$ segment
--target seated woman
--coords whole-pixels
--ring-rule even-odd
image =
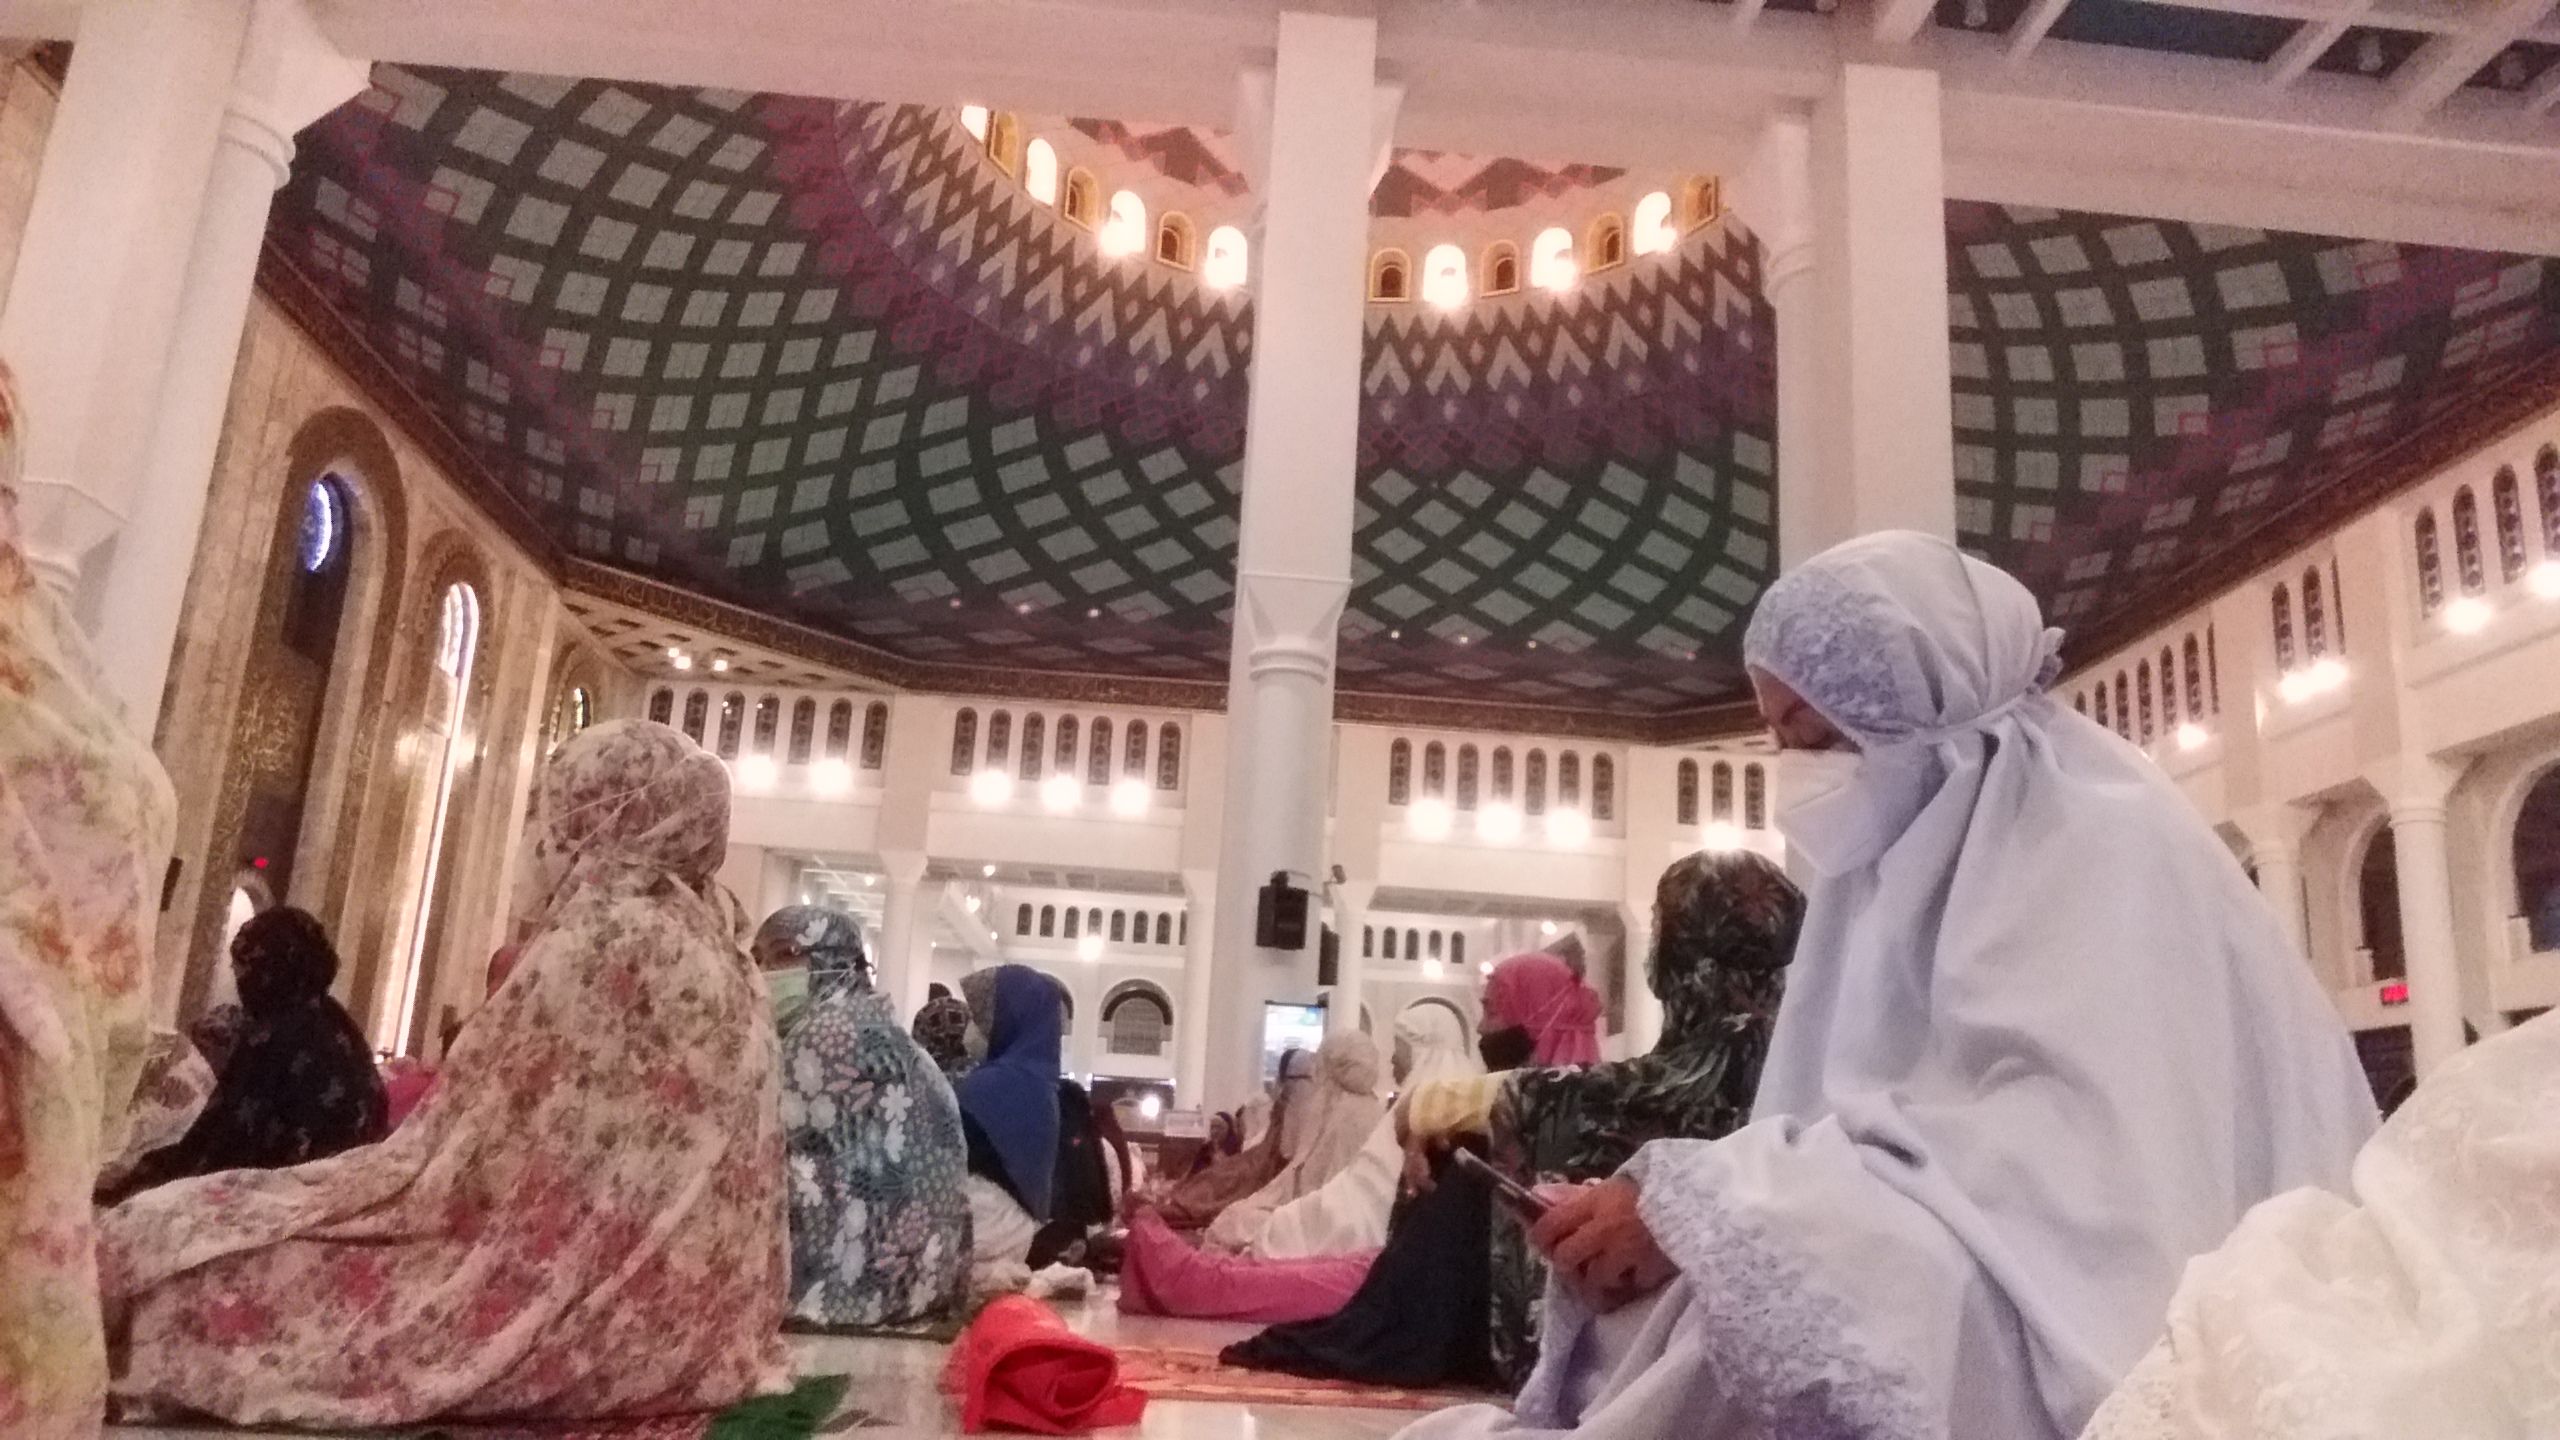
[[[1358,1156],[1331,1181],[1275,1210],[1245,1252],[1258,1259],[1275,1260],[1370,1252],[1382,1246],[1406,1165],[1394,1115],[1380,1117]],[[1456,1011],[1444,1004],[1427,1002],[1409,1006],[1396,1021],[1392,1071],[1402,1095],[1439,1080],[1470,1078],[1484,1073]]]
[[[1505,1072],[1524,1066],[1547,1068],[1587,1065],[1600,1060],[1598,1028],[1602,1010],[1597,994],[1575,974],[1565,959],[1547,950],[1514,956],[1497,964],[1487,981],[1479,1024],[1479,1050],[1490,1071]]]
[[[1037,1233],[1050,1217],[1061,1131],[1058,1086],[1062,1065],[1064,996],[1056,981],[1027,966],[1009,964],[975,972],[964,980],[964,992],[985,997],[986,1056],[960,1083],[957,1096],[963,1117],[968,1170],[965,1189],[971,1215],[973,1283],[983,1290],[1001,1282],[999,1267],[1025,1264]]]
[[[274,1169],[322,1159],[380,1140],[389,1130],[387,1094],[366,1037],[329,991],[340,963],[319,920],[293,907],[274,907],[246,920],[231,941],[231,958],[245,1023],[202,1111],[181,1139],[144,1157],[108,1202],[178,1179],[232,1169]]]
[[[788,1276],[781,1231],[784,1164],[775,1045],[763,993],[710,890],[728,838],[728,771],[676,729],[612,720],[566,741],[541,774],[515,914],[530,926],[518,973],[464,1028],[436,1091],[383,1143],[289,1170],[228,1172],[167,1185],[107,1212],[101,1221],[104,1288],[117,1341],[115,1393],[130,1406],[204,1413],[238,1424],[386,1427],[444,1417],[601,1418],[716,1409],[789,1384],[779,1325]]]
[[[1352,1028],[1326,1036],[1316,1053],[1312,1092],[1304,1100],[1307,1115],[1302,1135],[1284,1166],[1264,1185],[1224,1209],[1208,1227],[1204,1239],[1210,1246],[1233,1252],[1249,1250],[1277,1210],[1322,1188],[1353,1163],[1384,1116],[1384,1103],[1377,1091],[1381,1078],[1378,1049],[1367,1035]]]
[[[101,1205],[123,1192],[127,1180],[146,1157],[182,1138],[200,1116],[218,1084],[216,1075],[188,1036],[176,1031],[155,1031],[150,1038],[139,1081],[127,1114],[128,1126],[124,1146],[100,1170],[95,1195]]]
[[[1801,921],[1803,899],[1775,865],[1748,851],[1696,854],[1670,867],[1658,883],[1646,983],[1663,1004],[1663,1031],[1653,1051],[1634,1060],[1576,1068],[1542,1066],[1416,1088],[1405,1118],[1421,1144],[1469,1134],[1517,1176],[1538,1182],[1605,1177],[1651,1139],[1720,1136],[1746,1118]],[[1440,1205],[1467,1220],[1463,1237],[1393,1236],[1368,1289],[1339,1315],[1306,1327],[1278,1327],[1231,1350],[1239,1362],[1294,1372],[1367,1378],[1382,1354],[1414,1383],[1517,1383],[1537,1358],[1540,1277],[1513,1215],[1490,1209],[1479,1183],[1447,1173],[1415,1209]],[[1570,971],[1551,953],[1504,961],[1487,985],[1487,1050],[1517,1049],[1526,1017],[1566,1010]],[[1426,1263],[1447,1273],[1446,1291],[1463,1293],[1463,1308],[1448,1304],[1428,1335],[1405,1327],[1402,1294],[1423,1283]],[[1545,1033],[1541,1053],[1579,1052],[1585,1031]]]
[[[1259,1138],[1237,1153],[1141,1201],[1175,1231],[1196,1231],[1209,1227],[1227,1207],[1267,1185],[1286,1166],[1313,1115],[1314,1057],[1311,1052],[1293,1049],[1283,1052],[1270,1092],[1271,1117]]]
[[[1419,1440],[1568,1431],[1589,1437],[1976,1436],[2050,1440],[2075,1434],[2153,1338],[2187,1258],[2220,1243],[2249,1206],[2285,1188],[2340,1185],[2375,1112],[2337,1013],[2221,841],[2143,754],[2045,694],[2059,641],[2023,585],[1938,538],[1887,532],[1839,545],[1776,582],[1750,622],[1744,655],[1784,756],[1778,828],[1818,878],[1750,1124],[1720,1140],[1657,1140],[1613,1178],[1567,1195],[1532,1231],[1566,1287],[1549,1291],[1544,1357],[1511,1413],[1476,1406],[1431,1417],[1406,1432]]]
[[[797,971],[805,976],[806,1004],[781,1039],[782,1114],[789,1171],[790,1317],[820,1325],[885,1326],[939,1318],[964,1300],[971,1248],[964,1139],[958,1103],[942,1072],[897,1025],[887,999],[872,988],[872,970],[856,918],[838,909],[796,905],[778,911],[761,925],[752,947],[767,976]]]

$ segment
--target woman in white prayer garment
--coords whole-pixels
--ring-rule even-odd
[[[1554,1265],[1546,1347],[1512,1414],[1471,1406],[1417,1422],[1405,1440],[1571,1433],[1597,1440],[1847,1436],[1867,1440],[2053,1440],[2074,1435],[2155,1338],[2186,1260],[2218,1245],[2252,1204],[2295,1187],[2339,1188],[2377,1118],[2350,1044],[2327,998],[2221,842],[2142,753],[2046,695],[2059,641],[2022,584],[1937,538],[1882,532],[1834,547],[1772,585],[1749,626],[1744,655],[1782,755],[1780,830],[1811,876],[1808,910],[1750,1124],[1719,1140],[1650,1143],[1613,1179],[1565,1193],[1532,1234]]]

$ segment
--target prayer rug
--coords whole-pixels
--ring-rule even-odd
[[[845,1374],[806,1377],[789,1393],[750,1400],[715,1413],[628,1420],[536,1422],[452,1423],[404,1432],[416,1440],[803,1440],[844,1427],[836,1423],[850,1382]]]
[[[1153,1399],[1312,1407],[1428,1411],[1475,1403],[1503,1403],[1505,1397],[1495,1393],[1439,1389],[1405,1389],[1329,1379],[1317,1379],[1224,1365],[1215,1350],[1146,1346],[1118,1346],[1122,1382],[1145,1391]]]

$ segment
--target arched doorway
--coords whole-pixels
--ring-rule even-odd
[[[2377,982],[2404,978],[2406,971],[2396,869],[2396,843],[2388,823],[2377,826],[2367,841],[2357,869],[2357,897],[2362,945],[2371,957],[2371,973],[2362,979]]]
[[[2519,914],[2525,921],[2531,949],[2538,952],[2560,951],[2560,765],[2552,765],[2535,777],[2520,807],[2511,839],[2511,860]]]
[[[289,896],[305,823],[315,749],[337,663],[353,568],[354,512],[346,482],[336,473],[326,473],[287,494],[251,646],[247,683],[234,734],[234,752],[245,762],[245,796],[227,870],[247,869],[258,873],[271,897]]]

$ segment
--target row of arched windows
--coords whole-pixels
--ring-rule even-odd
[[[1213,228],[1202,244],[1189,217],[1169,211],[1150,230],[1144,202],[1128,189],[1114,192],[1105,207],[1096,177],[1082,165],[1062,169],[1055,147],[1043,137],[1022,141],[1019,122],[1012,114],[964,105],[959,111],[961,127],[982,143],[991,161],[1006,174],[1017,178],[1033,202],[1056,210],[1063,219],[1096,233],[1098,249],[1109,259],[1148,253],[1157,263],[1185,271],[1198,271],[1204,283],[1222,289],[1243,283],[1249,270],[1249,244],[1243,232],[1230,224]]]
[[[1127,719],[1116,732],[1112,716],[1051,715],[1029,711],[1020,716],[1017,748],[1016,718],[1009,710],[997,709],[986,715],[982,733],[979,713],[966,706],[954,715],[950,773],[966,777],[985,771],[1018,775],[1024,782],[1037,782],[1048,774],[1081,774],[1085,785],[1108,788],[1116,777],[1153,781],[1156,789],[1173,792],[1181,787],[1182,735],[1179,724],[1167,720],[1152,729],[1145,720]]]
[[[2342,591],[2334,555],[2325,570],[2316,562],[2305,567],[2299,578],[2300,621],[2299,650],[2295,626],[2294,586],[2280,580],[2271,592],[2271,626],[2278,671],[2286,672],[2327,659],[2343,659],[2345,652],[2345,620]]]
[[[1431,799],[1452,799],[1456,810],[1473,811],[1482,803],[1517,804],[1526,816],[1545,815],[1550,799],[1550,756],[1544,748],[1532,747],[1516,758],[1510,746],[1493,746],[1488,756],[1471,742],[1457,745],[1454,793],[1449,773],[1450,748],[1433,740],[1421,748],[1420,795]],[[1579,751],[1559,750],[1553,758],[1553,802],[1562,809],[1584,808],[1584,757]],[[1595,822],[1614,819],[1614,761],[1605,754],[1590,755],[1588,812]],[[1415,797],[1414,746],[1400,738],[1389,748],[1389,805],[1409,805]]]
[[[1611,211],[1592,220],[1578,250],[1573,233],[1561,226],[1547,228],[1532,239],[1525,275],[1518,245],[1503,239],[1485,246],[1471,277],[1467,252],[1456,244],[1437,244],[1425,253],[1418,273],[1406,250],[1389,246],[1372,254],[1367,295],[1371,303],[1391,304],[1417,300],[1446,307],[1462,304],[1472,293],[1492,297],[1517,293],[1526,285],[1558,293],[1571,289],[1581,275],[1615,269],[1631,257],[1668,252],[1683,233],[1713,222],[1721,215],[1720,188],[1711,176],[1685,181],[1677,218],[1668,192],[1654,191],[1640,199],[1630,219]]]
[[[2177,644],[2163,642],[2156,660],[2142,657],[2129,669],[2118,667],[2111,679],[2103,675],[2073,694],[2074,709],[2136,744],[2146,746],[2159,739],[2177,736],[2186,724],[2202,725],[2220,713],[2214,634],[2209,624],[2200,632],[2189,632]]]
[[[2544,445],[2535,456],[2533,494],[2538,524],[2529,524],[2523,487],[2514,466],[2501,466],[2490,479],[2490,536],[2494,538],[2498,585],[2511,585],[2525,579],[2534,562],[2527,532],[2535,530],[2543,562],[2560,562],[2560,446]],[[2454,578],[2463,599],[2485,595],[2491,587],[2487,540],[2482,527],[2479,499],[2473,485],[2457,486],[2448,505],[2454,555]],[[2433,618],[2453,597],[2448,593],[2439,523],[2433,505],[2419,508],[2411,524],[2422,618]]]
[[[818,745],[819,700],[803,695],[791,703],[788,745],[777,750],[784,703],[782,695],[766,693],[753,700],[752,752],[792,765],[808,765],[819,759],[855,763],[861,770],[876,771],[883,767],[890,709],[886,701],[874,701],[863,707],[859,754],[853,752],[856,709],[853,700],[840,698],[827,707],[824,745]],[[676,717],[677,691],[661,685],[648,698],[648,717],[659,723],[673,724],[726,760],[738,759],[750,704],[744,691],[730,691],[721,697],[716,732],[709,725],[711,691],[698,687],[683,694],[681,722]]]
[[[1089,936],[1105,936],[1113,944],[1171,946],[1187,942],[1188,923],[1187,912],[1158,912],[1067,906],[1062,912],[1056,904],[1034,906],[1028,902],[1017,905],[1016,936],[1074,940]]]
[[[1768,822],[1767,780],[1763,764],[1745,761],[1738,767],[1730,761],[1712,761],[1703,769],[1706,785],[1705,818],[1708,823],[1740,824],[1744,829],[1765,829]],[[1676,823],[1685,827],[1701,824],[1701,765],[1696,759],[1684,759],[1679,763],[1676,782]],[[1737,773],[1739,778],[1740,809],[1736,815]]]
[[[1464,933],[1417,927],[1363,925],[1362,954],[1366,958],[1442,961],[1462,965],[1466,962],[1466,938]]]

